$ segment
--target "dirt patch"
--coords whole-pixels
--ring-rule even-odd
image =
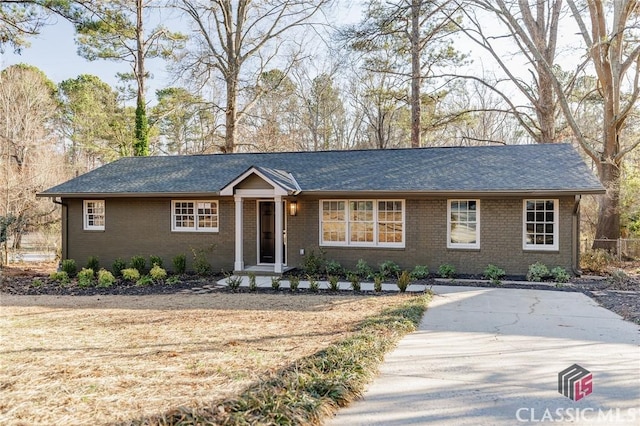
[[[261,377],[348,335],[361,320],[388,307],[401,303],[406,296],[373,297],[308,295],[296,296],[287,295],[210,293],[197,295],[93,296],[1,296],[0,335],[5,336],[0,353],[0,423],[6,425],[47,424],[99,424],[125,421],[164,412],[179,406],[199,406],[236,393]]]

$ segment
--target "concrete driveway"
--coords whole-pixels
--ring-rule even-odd
[[[536,290],[436,286],[434,297],[417,331],[405,337],[394,351],[388,354],[379,375],[369,387],[363,399],[342,410],[327,425],[405,425],[409,424],[462,425],[565,424],[640,425],[640,327],[599,306],[590,298],[580,293]],[[575,364],[588,371],[576,370],[575,378],[582,386],[572,399],[558,392],[558,374]]]

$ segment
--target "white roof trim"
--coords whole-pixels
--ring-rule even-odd
[[[233,196],[235,191],[235,186],[236,186],[243,181],[252,174],[256,175],[273,187],[273,194],[283,196],[289,195],[289,191],[265,175],[261,172],[254,166],[250,168],[224,187],[219,192],[220,196]]]

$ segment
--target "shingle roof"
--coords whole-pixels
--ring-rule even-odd
[[[41,196],[84,196],[94,194],[109,195],[216,194],[224,186],[252,167],[289,186],[296,181],[303,193],[322,192],[380,191],[437,193],[444,192],[476,193],[489,192],[541,192],[602,193],[603,188],[573,147],[567,144],[537,144],[528,145],[371,150],[274,153],[253,153],[177,156],[133,157],[120,159],[42,192]]]

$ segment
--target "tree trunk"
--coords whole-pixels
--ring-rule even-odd
[[[421,81],[420,54],[420,12],[421,0],[412,0],[411,11],[411,58],[412,62],[411,81],[411,148],[417,148],[421,146],[421,101],[420,97]]]
[[[619,209],[620,199],[620,170],[618,166],[604,161],[601,166],[600,179],[606,189],[606,194],[600,197],[599,204],[599,212],[593,249],[602,248],[612,251],[616,251],[616,240],[620,238],[620,213]]]
[[[149,156],[148,130],[148,122],[146,114],[145,83],[146,78],[145,73],[144,37],[143,18],[143,0],[136,0],[136,40],[137,46],[135,70],[135,76],[137,84],[136,118],[135,125],[135,137],[134,156]]]
[[[230,78],[227,82],[226,93],[227,97],[226,104],[225,129],[225,142],[222,148],[222,153],[231,153],[235,152],[236,145],[237,123],[237,76]]]
[[[524,24],[534,46],[541,55],[533,61],[536,73],[537,97],[533,100],[536,115],[539,125],[539,131],[536,142],[541,143],[551,143],[556,142],[556,119],[557,99],[554,93],[553,78],[549,69],[554,66],[558,33],[558,24],[562,6],[562,0],[537,1],[534,6],[528,0],[519,0],[519,6]]]

